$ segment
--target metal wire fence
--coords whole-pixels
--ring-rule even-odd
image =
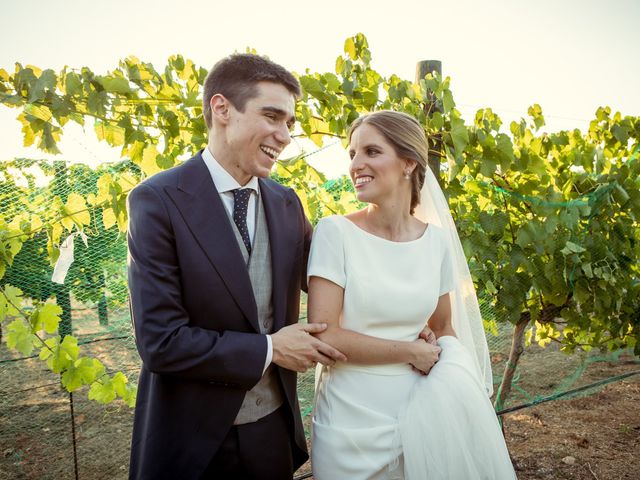
[[[59,376],[50,372],[36,356],[25,356],[8,348],[4,341],[0,346],[0,480],[42,478],[118,479],[127,477],[133,410],[119,401],[105,407],[87,399],[86,388],[71,394],[61,387]],[[78,337],[81,353],[99,358],[109,369],[126,372],[130,382],[136,382],[140,364],[134,341],[127,301],[126,270],[126,238],[116,230],[91,231],[87,247],[79,246],[62,293],[51,281],[52,266],[43,260],[42,249],[46,249],[46,235],[42,233],[27,241],[2,280],[3,284],[18,286],[32,298],[66,295],[69,307],[68,332]],[[534,342],[526,347],[513,383],[513,391],[503,410],[517,409],[569,395],[584,395],[617,378],[597,378],[597,374],[584,375],[600,362],[639,362],[628,349],[605,354],[599,351],[583,352],[566,355],[554,343],[544,349]],[[495,330],[488,333],[495,382],[498,386],[508,358],[513,328],[511,323],[497,321]],[[307,436],[309,432],[314,386],[314,374],[310,371],[299,376],[298,393]],[[80,185],[76,182],[63,182],[55,194],[68,194]],[[340,179],[324,186],[332,195],[349,183]],[[86,178],[87,184],[81,187],[90,190],[95,179],[91,172],[83,170],[76,178]],[[491,304],[483,304],[483,316],[493,316]],[[306,303],[303,298],[301,321],[306,321]],[[5,219],[10,207],[7,203],[0,211]],[[594,379],[600,383],[591,386]]]

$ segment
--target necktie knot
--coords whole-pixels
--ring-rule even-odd
[[[232,191],[234,196],[233,219],[236,225],[249,254],[251,253],[251,244],[247,224],[247,215],[249,199],[253,189],[247,188],[241,188]]]

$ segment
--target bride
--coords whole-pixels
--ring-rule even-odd
[[[498,422],[489,398],[492,392],[490,362],[476,295],[456,229],[437,181],[427,166],[428,144],[422,127],[412,116],[392,111],[379,111],[357,119],[349,130],[350,173],[359,201],[369,203],[365,209],[346,216],[333,216],[322,219],[315,230],[308,269],[309,283],[308,311],[309,321],[327,323],[328,328],[317,336],[345,354],[349,361],[320,367],[317,372],[316,404],[313,417],[312,454],[313,477],[317,480],[397,479],[419,480],[428,479],[514,479],[515,475]]]

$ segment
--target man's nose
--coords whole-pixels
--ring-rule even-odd
[[[282,126],[276,131],[276,140],[285,146],[289,144],[292,140],[291,133],[288,126],[286,124]]]

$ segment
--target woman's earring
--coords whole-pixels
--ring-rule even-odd
[[[407,181],[408,180],[412,177],[411,176],[409,171],[405,171],[404,173],[404,177]]]

